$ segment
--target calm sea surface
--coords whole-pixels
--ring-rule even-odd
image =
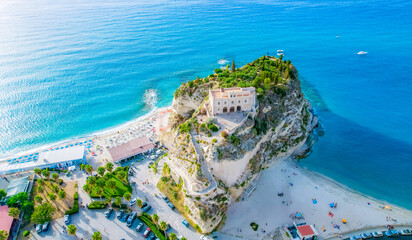
[[[316,108],[327,133],[317,143],[311,156],[299,162],[302,166],[317,171],[364,193],[412,209],[412,79],[412,1],[331,1],[158,1],[93,0],[83,1],[53,1],[3,0],[0,4],[0,158],[47,144],[85,135],[125,123],[150,111],[155,106],[159,107],[171,104],[174,91],[182,82],[210,74],[218,66],[217,61],[222,58],[236,61],[238,67],[267,53],[274,54],[278,48],[285,50],[285,58],[290,59],[299,70],[304,92]],[[369,52],[363,56],[353,54],[361,50]]]

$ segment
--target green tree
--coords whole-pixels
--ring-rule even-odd
[[[17,208],[13,207],[9,209],[9,216],[13,217],[14,219],[18,219],[20,214],[20,210]]]
[[[87,173],[91,174],[93,171],[93,167],[90,165],[86,165],[84,168]]]
[[[116,173],[117,178],[124,182],[126,177],[126,172],[124,171],[118,171],[117,175]]]
[[[48,202],[46,202],[42,204],[35,207],[34,210],[33,214],[31,216],[31,221],[34,223],[39,224],[43,224],[52,220],[52,216],[56,209]]]
[[[57,182],[58,177],[59,179],[59,174],[57,173],[53,173],[52,175],[52,179]]]
[[[58,193],[59,191],[59,187],[55,185],[53,185],[52,188],[53,192]]]
[[[92,236],[92,240],[102,240],[102,237],[100,232],[98,231],[96,232],[94,232]]]
[[[96,184],[97,178],[93,176],[92,176],[87,179],[87,183],[93,186]]]
[[[4,189],[0,189],[0,200],[7,196],[7,194],[5,190]]]
[[[69,235],[76,235],[77,227],[74,225],[72,224],[68,226],[67,229]]]
[[[50,175],[50,171],[47,169],[43,169],[42,171],[42,175],[48,179],[49,179]]]
[[[24,231],[23,234],[24,237],[29,238],[30,234],[30,231]]]
[[[173,232],[172,232],[169,237],[170,240],[177,240],[177,237],[175,233]]]
[[[42,173],[41,169],[37,168],[34,169],[35,174],[36,174],[42,178],[41,172]]]
[[[43,186],[45,185],[45,183],[43,179],[42,178],[37,180],[38,185]]]
[[[109,162],[105,164],[107,165],[105,166],[107,171],[110,172],[112,172],[114,166],[113,163]]]
[[[61,199],[65,199],[66,197],[66,193],[63,189],[61,190],[60,190],[58,194],[60,198]]]
[[[90,194],[90,193],[92,189],[91,185],[87,184],[86,184],[84,185],[83,186],[83,190],[88,193]]]
[[[102,196],[104,192],[103,188],[99,187],[96,187],[94,192],[95,192],[96,195],[99,196],[100,199],[101,197]]]
[[[106,187],[107,187],[114,190],[116,187],[116,180],[112,179],[110,179],[110,180],[106,182]]]
[[[235,61],[232,61],[231,70],[233,72],[235,72],[236,68],[235,67]]]
[[[165,221],[161,221],[160,226],[160,228],[164,233],[167,240],[167,235],[166,230],[168,227],[166,222]]]
[[[115,197],[115,204],[119,206],[121,205],[122,201],[120,196],[116,196],[118,197]]]
[[[20,206],[25,202],[29,201],[29,197],[27,193],[25,192],[21,192],[11,197],[7,200],[7,204],[9,208],[12,207],[16,207]]]
[[[105,181],[101,178],[99,178],[96,182],[96,186],[101,188],[105,188],[103,187],[106,185]]]
[[[113,178],[114,175],[112,173],[108,172],[103,176],[103,178],[106,182],[107,181]]]
[[[141,199],[137,199],[136,204],[137,206],[141,208],[143,204],[143,201]]]
[[[42,203],[43,199],[41,196],[37,195],[34,197],[34,199],[35,201],[40,204]]]
[[[125,192],[123,196],[123,197],[126,201],[130,201],[131,199],[131,194],[129,192]]]
[[[44,191],[44,190],[43,186],[39,185],[37,187],[37,192],[39,193],[43,193]]]
[[[48,195],[49,199],[53,202],[56,200],[56,195],[53,193],[49,193]]]
[[[179,240],[188,240],[184,237],[183,237]]]
[[[104,176],[104,172],[107,170],[103,167],[98,167],[97,172],[100,176]]]
[[[4,230],[0,230],[0,240],[7,240],[9,235],[8,231]]]
[[[20,208],[23,213],[24,213],[24,217],[28,222],[30,219],[30,217],[34,210],[34,203],[31,201],[23,201],[25,202],[21,203],[21,208]]]
[[[153,214],[152,217],[153,222],[157,225],[156,226],[158,225],[159,217],[157,214]]]

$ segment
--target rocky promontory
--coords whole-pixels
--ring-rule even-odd
[[[211,232],[224,222],[226,210],[229,204],[245,194],[250,194],[253,190],[260,172],[269,165],[293,155],[296,151],[305,141],[317,124],[317,118],[313,113],[309,101],[305,99],[301,89],[297,70],[290,61],[283,61],[281,57],[264,56],[240,68],[236,68],[234,62],[231,68],[221,69],[216,69],[214,73],[205,78],[201,78],[182,84],[175,92],[169,123],[171,127],[170,131],[164,133],[159,137],[169,149],[161,179],[158,184],[159,189],[166,195],[190,223],[194,227],[199,231],[206,233]],[[208,110],[209,89],[229,88],[232,87],[255,87],[257,102],[255,112],[240,113],[230,118],[230,115],[210,117]]]

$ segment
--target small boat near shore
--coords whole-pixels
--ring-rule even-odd
[[[229,62],[229,61],[222,58],[222,60],[221,58],[218,62],[218,64],[223,65],[230,63]]]
[[[411,236],[412,235],[412,231],[408,229],[402,229],[404,230],[400,230],[399,233],[404,236]]]
[[[372,234],[370,233],[364,233],[362,234],[361,235],[362,239],[368,239],[372,238]]]
[[[284,50],[277,50],[277,55],[279,56],[283,54],[284,52]]]
[[[388,237],[394,237],[399,235],[398,231],[394,230],[389,230],[385,232],[385,235]]]
[[[383,237],[383,233],[379,231],[377,232],[372,232],[372,236],[375,238]]]

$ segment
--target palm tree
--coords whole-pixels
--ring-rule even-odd
[[[110,179],[110,180],[106,182],[106,187],[107,187],[113,190],[116,188],[116,180],[112,179]]]
[[[116,198],[115,196],[115,204],[119,206],[120,206],[122,202],[121,197],[117,196]]]
[[[84,168],[87,173],[91,174],[93,171],[93,167],[90,165],[86,165]]]
[[[36,174],[42,178],[41,172],[42,173],[41,169],[37,168],[34,169],[35,174]]]
[[[109,162],[106,164],[106,169],[109,173],[110,172],[112,171],[114,166],[113,163]]]
[[[163,220],[160,224],[160,229],[163,230],[166,238],[167,240],[167,235],[166,230],[168,227],[167,223],[164,221]]]
[[[104,193],[103,188],[99,187],[96,187],[94,193],[95,191],[95,194],[99,196],[100,200],[101,198],[101,197],[103,194]]]
[[[129,192],[125,192],[123,196],[123,197],[126,201],[130,201],[131,199],[131,194]]]
[[[48,179],[49,179],[50,175],[50,171],[47,169],[43,169],[42,171],[42,175]]]
[[[96,177],[92,176],[87,179],[87,183],[91,185],[95,185],[97,180]]]
[[[158,227],[159,216],[157,214],[153,214],[152,217],[153,222],[155,223],[156,227]]]
[[[176,234],[173,232],[172,232],[169,237],[170,240],[176,240],[177,238]]]
[[[58,209],[57,202],[55,201],[57,197],[54,193],[49,193],[48,196],[52,203],[53,202],[54,202],[56,206],[56,209]]]
[[[101,178],[100,178],[96,181],[96,185],[99,187],[104,188],[105,184],[106,185],[105,181]]]
[[[60,198],[61,199],[65,199],[66,195],[66,193],[63,189],[61,190],[60,190],[58,194]]]
[[[17,208],[12,207],[12,208],[9,209],[9,216],[13,217],[14,219],[18,219],[20,214],[20,210]]]
[[[90,193],[92,189],[92,188],[89,184],[85,184],[84,186],[83,184],[83,190],[86,192],[90,194]]]
[[[44,192],[44,188],[40,185],[38,185],[37,188],[37,192],[39,193],[43,193]]]
[[[53,172],[52,177],[55,182],[57,182],[58,177],[59,179],[59,174],[58,173],[54,173]]]
[[[37,195],[34,197],[34,199],[35,201],[40,204],[42,203],[43,199],[41,196]]]
[[[77,227],[74,225],[72,224],[67,227],[68,234],[72,235],[76,235]]]
[[[126,176],[126,172],[122,171],[119,171],[116,175],[118,179],[120,179],[124,184]]]
[[[0,240],[4,240],[8,239],[9,234],[8,231],[4,230],[0,230]]]
[[[53,184],[52,189],[55,193],[58,193],[59,191],[59,187],[55,185],[54,186]]]
[[[41,178],[42,179],[38,179],[37,182],[40,186],[44,186],[45,183],[43,179]]]
[[[141,208],[143,204],[143,201],[141,199],[137,199],[136,204],[137,206]]]
[[[97,171],[100,176],[104,176],[104,172],[107,170],[103,167],[98,167]]]
[[[92,236],[92,240],[102,240],[102,237],[100,232],[98,231],[96,232],[94,232]]]

